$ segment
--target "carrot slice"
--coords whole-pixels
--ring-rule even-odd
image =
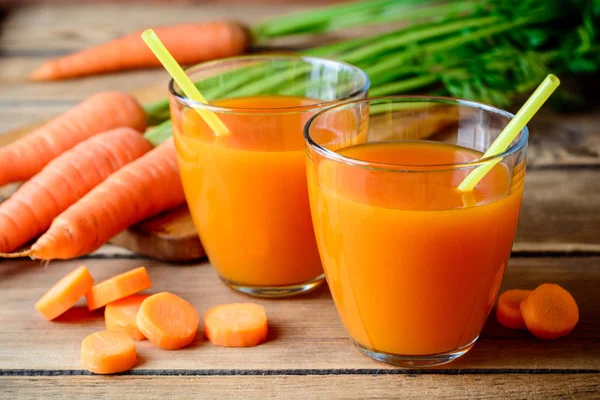
[[[523,301],[520,306],[521,313],[528,330],[535,336],[544,340],[552,340],[566,335],[572,331],[579,319],[579,311],[576,302],[568,291],[556,284],[542,284],[537,288],[527,297]]]
[[[171,293],[163,292],[151,296],[144,300],[141,305],[137,315],[137,327],[144,336],[148,338],[150,342],[160,348],[172,350],[181,348],[191,343],[196,336],[199,322],[199,317],[193,306],[185,300]]]
[[[133,340],[138,341],[146,339],[144,335],[138,330],[136,321],[137,313],[143,300],[150,296],[146,294],[135,294],[123,299],[107,304],[105,308],[105,321],[107,330],[124,332],[130,336]]]
[[[525,323],[521,314],[520,307],[521,302],[532,292],[531,290],[514,289],[506,291],[499,296],[496,311],[496,316],[499,323],[505,327],[512,329],[526,329]]]
[[[132,339],[124,332],[112,331],[104,331],[94,333],[88,336],[82,341],[81,360],[81,367],[89,371],[98,374],[109,374],[121,372],[131,369],[135,365],[137,358],[135,345]]]
[[[233,303],[216,306],[210,309],[204,316],[205,334],[212,343],[219,346],[232,347],[249,347],[258,345],[266,340],[268,331],[267,318],[264,308],[262,306],[252,303]]]
[[[69,309],[83,296],[92,288],[94,281],[86,266],[82,265],[69,273],[59,281],[35,303],[35,308],[48,320],[52,320],[59,316]]]
[[[91,310],[95,310],[107,304],[126,297],[151,287],[151,282],[146,270],[143,266],[118,275],[92,286],[91,290],[86,295],[87,306]]]

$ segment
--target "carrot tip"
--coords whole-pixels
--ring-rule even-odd
[[[33,260],[33,251],[34,250],[30,249],[25,251],[12,253],[0,253],[0,257],[5,258],[12,258],[31,257]]]
[[[55,79],[56,72],[54,67],[52,63],[47,62],[44,63],[30,74],[27,79],[31,81],[49,81]]]

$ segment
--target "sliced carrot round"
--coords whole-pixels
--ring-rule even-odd
[[[135,294],[108,304],[106,305],[104,313],[106,326],[107,330],[124,332],[130,336],[133,340],[138,341],[146,339],[144,335],[138,330],[136,321],[138,311],[142,302],[151,295],[143,294]]]
[[[219,346],[232,347],[248,347],[255,346],[265,341],[268,333],[267,318],[264,307],[253,303],[234,303],[216,306],[210,309],[204,316],[205,334],[212,343]]]
[[[90,310],[94,310],[113,302],[129,296],[151,287],[151,282],[146,270],[144,267],[139,267],[108,279],[93,286],[86,296],[87,305]]]
[[[135,345],[132,339],[124,332],[112,331],[103,331],[94,333],[88,336],[82,341],[81,362],[82,368],[97,374],[109,374],[121,372],[131,369],[135,365],[137,358]]]
[[[532,292],[531,290],[514,289],[506,291],[499,296],[496,311],[496,316],[499,323],[504,326],[511,329],[526,329],[525,323],[521,314],[520,307],[521,302]]]
[[[158,347],[171,350],[178,349],[188,345],[193,341],[196,336],[199,323],[199,317],[193,306],[185,300],[171,293],[163,292],[151,296],[144,300],[141,305],[137,315],[137,326],[140,332],[151,342]]]
[[[579,312],[578,307],[574,299],[568,291],[556,284],[542,284],[523,300],[520,306],[520,309],[527,328],[532,334],[540,339],[547,340],[555,339],[570,333],[577,323],[579,319]]]
[[[86,266],[80,266],[65,276],[59,281],[46,293],[36,302],[35,307],[47,320],[51,320],[59,316],[69,309],[83,296],[92,288],[94,281]]]

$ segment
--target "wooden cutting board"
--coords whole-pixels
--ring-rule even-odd
[[[196,260],[204,257],[205,253],[188,209],[185,205],[141,222],[116,236],[110,242],[116,245],[143,255],[164,261],[179,262]],[[148,87],[132,94],[142,103],[147,103],[167,97],[166,83]],[[44,123],[38,122],[0,135],[0,146],[11,142],[25,135]],[[16,189],[16,185],[10,185],[0,190],[0,201]]]

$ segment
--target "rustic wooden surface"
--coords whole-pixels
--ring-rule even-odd
[[[151,292],[170,290],[188,299],[201,313],[214,304],[248,299],[222,286],[208,264],[168,265],[143,258],[111,245],[81,260],[52,263],[46,267],[27,260],[0,261],[0,398],[100,397],[105,398],[162,397],[245,398],[388,398],[399,397],[434,398],[495,397],[514,398],[599,398],[600,386],[600,152],[600,112],[560,115],[545,112],[537,118],[530,143],[529,164],[524,203],[514,251],[502,286],[532,288],[543,281],[557,282],[573,292],[581,307],[581,322],[570,336],[554,342],[540,342],[525,332],[508,331],[490,318],[476,347],[460,361],[437,369],[419,372],[392,368],[361,355],[350,345],[326,288],[292,300],[256,300],[266,307],[272,326],[268,343],[252,349],[219,349],[199,337],[190,348],[175,352],[161,351],[144,342],[139,345],[140,363],[130,374],[111,378],[89,376],[78,368],[80,339],[103,326],[102,313],[90,313],[80,306],[51,324],[34,312],[33,303],[60,275],[85,262],[98,280],[140,265],[146,265],[155,285]],[[172,22],[229,17],[251,22],[302,6],[143,5],[32,6],[8,12],[0,29],[0,133],[51,117],[97,91],[107,88],[131,91],[167,80],[161,70],[126,73],[60,83],[38,84],[24,82],[23,77],[45,59],[109,39],[128,30]]]

